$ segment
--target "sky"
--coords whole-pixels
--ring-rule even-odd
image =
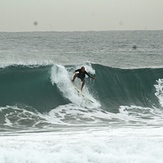
[[[25,31],[88,31],[93,30],[97,31],[116,30],[163,30],[163,0],[0,0],[0,31],[14,32]]]

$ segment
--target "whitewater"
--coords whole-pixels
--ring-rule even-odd
[[[0,131],[0,163],[21,163],[25,162],[34,163],[110,163],[145,162],[151,163],[163,161],[162,151],[163,149],[163,82],[163,31],[110,31],[96,32],[91,31],[89,32],[42,32],[0,33]],[[75,70],[85,66],[87,72],[96,77],[96,81],[86,76],[86,83],[84,87],[83,92],[92,102],[80,95],[75,89],[71,82]],[[76,78],[75,85],[80,88],[81,84],[80,80]]]

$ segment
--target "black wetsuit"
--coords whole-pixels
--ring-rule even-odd
[[[76,71],[75,69],[75,72],[79,72],[77,75],[77,77],[81,79],[81,81],[83,81],[85,77],[85,74],[89,76],[90,77],[91,77],[86,71],[82,72],[81,69],[77,69]]]

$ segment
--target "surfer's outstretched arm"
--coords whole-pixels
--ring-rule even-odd
[[[85,75],[86,74],[91,78],[94,80],[95,80],[95,77],[91,76],[90,74],[85,71]]]

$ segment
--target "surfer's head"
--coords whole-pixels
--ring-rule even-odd
[[[82,73],[83,72],[85,71],[85,67],[83,65],[81,68]]]

